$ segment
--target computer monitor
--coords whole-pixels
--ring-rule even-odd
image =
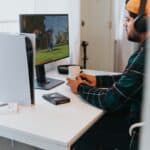
[[[54,79],[46,78],[46,75],[44,65],[55,61],[69,57],[69,41],[68,20],[68,15],[66,14],[21,14],[20,17],[20,31],[24,33],[35,33],[36,37],[36,57],[35,55],[36,63],[36,81],[35,88],[46,89],[50,89],[64,82],[64,81]]]

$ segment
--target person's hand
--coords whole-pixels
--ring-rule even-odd
[[[70,79],[72,78],[67,78],[68,83],[66,84],[69,85],[72,91],[72,92],[77,93],[78,86],[82,83],[84,83],[84,81],[79,77],[77,77],[76,80]]]
[[[96,86],[96,77],[95,76],[83,73],[82,72],[79,76],[84,82],[86,84],[90,86]]]

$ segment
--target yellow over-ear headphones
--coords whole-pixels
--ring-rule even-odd
[[[134,24],[136,31],[140,33],[149,31],[150,29],[149,27],[148,29],[148,23],[150,20],[150,0],[126,0],[126,7],[127,11],[128,11],[136,15],[137,15],[137,16],[134,21]]]

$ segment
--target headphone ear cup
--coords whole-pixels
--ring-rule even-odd
[[[148,23],[149,17],[143,17],[145,16],[139,17],[141,16],[137,17],[136,17],[134,21],[134,26],[136,31],[140,33],[145,32],[149,31],[148,30]]]

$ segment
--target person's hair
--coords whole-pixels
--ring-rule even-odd
[[[129,0],[126,0],[125,4],[126,3],[127,4]]]

